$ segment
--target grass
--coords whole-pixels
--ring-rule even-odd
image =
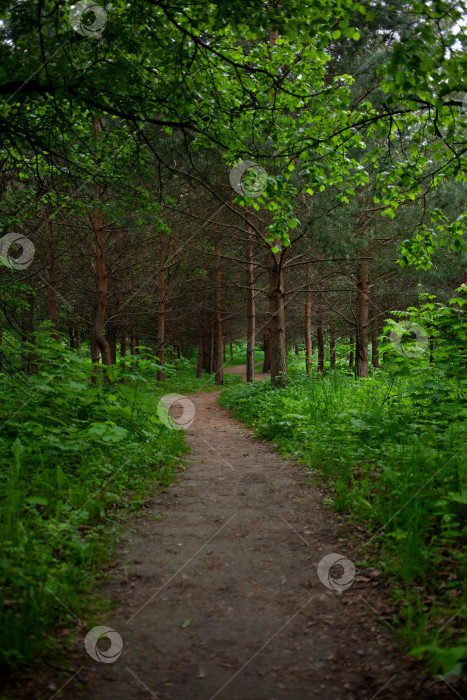
[[[246,346],[246,342],[238,342],[233,344],[233,355],[231,358],[230,353],[227,352],[226,358],[226,362],[224,364],[225,367],[230,367],[240,365],[246,365],[247,361]],[[262,365],[264,358],[264,352],[260,349],[255,347],[255,367]]]

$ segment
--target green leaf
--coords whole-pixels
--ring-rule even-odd
[[[28,497],[25,502],[31,505],[37,505],[46,506],[48,503],[48,499],[43,497]]]

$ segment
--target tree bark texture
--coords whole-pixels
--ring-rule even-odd
[[[119,324],[120,346],[120,358],[124,358],[126,354],[126,344],[127,334],[125,321],[124,308],[125,301],[124,292],[123,265],[123,234],[119,231],[118,240],[119,268],[118,269],[118,308]],[[125,366],[124,360],[121,364],[123,370]]]
[[[222,360],[223,352],[222,310],[222,282],[221,259],[221,246],[219,241],[216,245],[216,256],[215,279],[216,284],[215,305],[214,348],[213,364],[215,373],[215,382],[219,385],[223,385],[223,364]]]
[[[329,327],[330,341],[330,367],[331,369],[335,368],[336,355],[335,350],[335,327],[333,323],[331,323]]]
[[[94,355],[93,362],[99,362],[98,353],[100,352],[103,364],[106,365],[111,365],[110,351],[108,343],[104,335],[104,331],[107,301],[107,284],[105,254],[105,248],[103,224],[103,215],[101,206],[95,206],[93,214],[93,228],[95,240],[95,293],[92,335],[94,347]],[[101,129],[99,120],[95,115],[94,120],[94,136],[97,137]]]
[[[271,250],[268,255],[269,279],[269,320],[270,342],[269,349],[271,368],[271,382],[276,386],[284,386],[287,376],[285,320],[284,286],[283,269],[281,263],[281,253],[274,254]]]
[[[75,327],[75,334],[77,349],[80,350],[81,350],[81,328],[79,324]]]
[[[111,364],[116,364],[117,360],[117,342],[118,334],[119,330],[117,326],[111,326],[107,328],[106,337],[109,347],[111,362]]]
[[[269,349],[270,333],[269,328],[267,322],[264,327],[263,334],[263,349],[264,355],[262,372],[267,373],[270,369],[270,358]]]
[[[369,376],[368,359],[368,332],[369,310],[369,267],[368,260],[362,260],[357,267],[357,328],[356,357],[356,378],[365,378]]]
[[[246,246],[246,262],[247,284],[247,353],[246,382],[254,380],[254,362],[255,340],[255,309],[254,286],[254,270],[253,261],[252,234],[249,228],[248,239]]]
[[[379,332],[378,315],[378,308],[376,302],[374,292],[372,295],[372,303],[371,307],[372,311],[371,339],[372,349],[372,364],[373,368],[379,368],[379,345],[378,336]]]
[[[323,315],[322,310],[320,305],[317,312],[317,337],[318,359],[318,370],[322,375],[324,372],[324,345],[323,322]]]
[[[306,286],[305,309],[305,361],[306,371],[309,376],[312,376],[312,347],[311,324],[312,293],[311,281],[312,279],[311,265],[307,265],[306,276]]]
[[[159,363],[161,367],[157,372],[157,380],[163,383],[164,379],[165,347],[165,262],[165,256],[163,236],[161,232],[159,239],[159,247],[158,262],[159,266],[158,275],[158,318],[157,355]]]
[[[49,317],[52,323],[53,329],[53,337],[58,343],[59,339],[58,326],[57,301],[55,267],[55,251],[53,229],[52,222],[50,218],[50,209],[48,205],[45,205],[44,210],[47,239],[47,263],[48,285],[48,299]]]
[[[204,363],[205,327],[205,320],[204,301],[205,287],[204,282],[201,288],[201,295],[199,311],[198,318],[198,346],[197,369],[197,376],[199,379],[202,375],[202,372]]]

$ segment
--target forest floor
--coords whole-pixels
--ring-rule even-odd
[[[149,697],[172,700],[272,700],[406,698],[462,698],[443,681],[421,675],[421,665],[401,653],[392,632],[382,621],[391,611],[393,605],[377,571],[358,569],[353,585],[342,593],[326,588],[317,577],[317,564],[325,555],[336,552],[352,559],[352,553],[339,540],[342,523],[321,505],[323,495],[317,487],[305,483],[305,469],[278,454],[217,405],[218,392],[190,395],[196,409],[195,420],[186,434],[191,450],[178,481],[151,499],[150,505],[127,525],[114,554],[110,578],[97,593],[111,599],[116,606],[104,622],[122,636],[123,653],[115,663],[98,663],[84,652],[82,638],[72,659],[75,671],[48,686],[51,698],[106,700],[128,700]],[[25,683],[22,697],[38,697],[40,693],[29,694]],[[229,369],[242,374],[243,367]]]

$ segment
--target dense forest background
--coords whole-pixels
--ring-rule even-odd
[[[57,629],[69,629],[71,620],[57,598],[76,609],[88,608],[93,578],[83,579],[105,557],[108,520],[124,507],[137,508],[150,481],[171,482],[185,448],[182,433],[168,429],[157,416],[154,397],[232,384],[221,400],[262,435],[321,475],[329,490],[328,507],[365,523],[375,535],[375,561],[394,583],[399,609],[394,619],[408,648],[427,660],[433,673],[459,673],[467,647],[462,631],[467,494],[465,452],[466,380],[466,241],[467,64],[464,3],[387,1],[165,2],[154,0],[102,3],[37,0],[30,2],[0,2],[0,195],[0,374],[1,592],[0,633],[11,642],[1,653],[3,668],[10,671],[41,657],[57,644]],[[245,362],[248,384],[222,372],[225,365]],[[271,382],[250,382],[258,370],[271,373]]]

